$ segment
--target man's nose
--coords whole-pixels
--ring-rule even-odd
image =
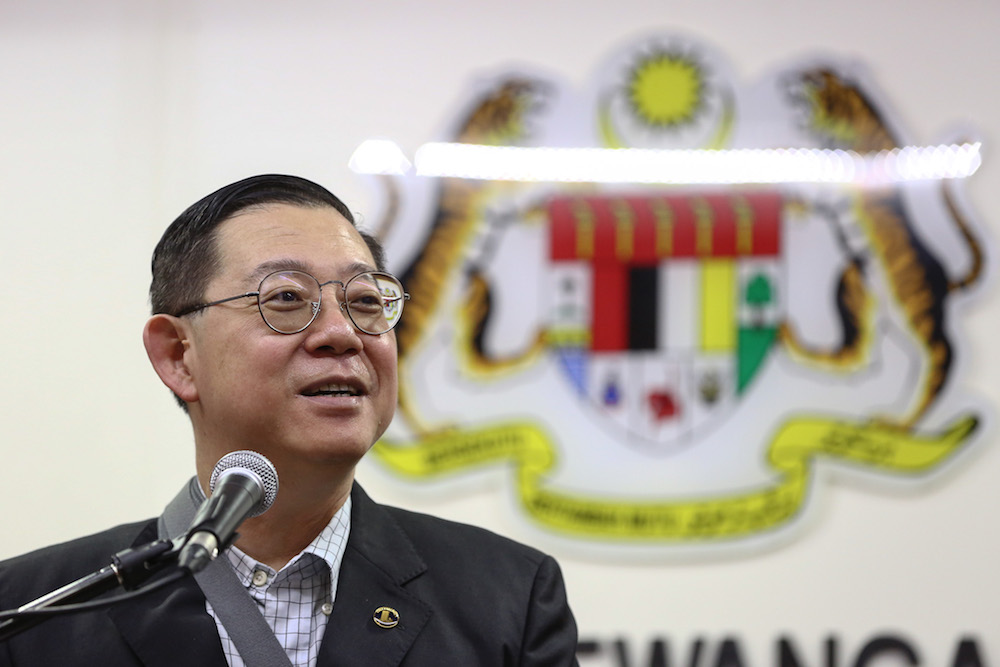
[[[346,309],[334,294],[330,294],[327,298],[323,299],[316,319],[307,330],[310,334],[310,345],[316,348],[327,347],[342,352],[361,348],[362,344],[360,333],[349,316]]]

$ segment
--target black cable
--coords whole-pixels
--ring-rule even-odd
[[[79,603],[52,606],[21,610],[0,611],[0,621],[27,616],[39,616],[44,617],[83,612],[115,605],[121,602],[139,597],[162,588],[188,575],[187,571],[183,569],[179,569],[143,587],[124,594],[109,598]]]

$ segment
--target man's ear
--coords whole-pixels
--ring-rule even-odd
[[[192,344],[190,334],[184,322],[179,318],[164,314],[156,314],[148,320],[143,330],[143,342],[148,356],[154,369],[162,381],[173,393],[186,402],[190,403],[198,400],[198,392],[188,362]]]

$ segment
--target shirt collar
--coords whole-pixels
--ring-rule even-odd
[[[351,528],[352,500],[350,494],[344,504],[334,515],[324,529],[296,556],[283,567],[281,573],[302,566],[303,554],[311,554],[327,564],[331,573],[331,598],[335,593],[339,574]],[[249,587],[252,583],[253,572],[262,569],[268,571],[270,580],[277,574],[272,568],[256,561],[232,544],[225,552],[238,577],[245,586]],[[196,477],[193,481],[194,499],[196,507],[205,501],[206,497]]]
[[[349,496],[345,503],[335,514],[327,525],[299,554],[294,557],[278,572],[266,565],[258,562],[234,545],[230,546],[226,552],[228,558],[238,576],[244,585],[249,587],[252,581],[253,573],[258,570],[263,570],[269,573],[269,579],[282,579],[284,575],[309,567],[313,558],[306,557],[308,554],[325,562],[333,575],[332,580],[336,582],[350,533],[352,500]]]

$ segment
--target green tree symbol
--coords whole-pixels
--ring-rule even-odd
[[[764,311],[765,307],[773,303],[774,297],[774,293],[772,281],[764,274],[758,273],[748,282],[745,292],[745,302],[751,309],[754,327],[763,325]]]

